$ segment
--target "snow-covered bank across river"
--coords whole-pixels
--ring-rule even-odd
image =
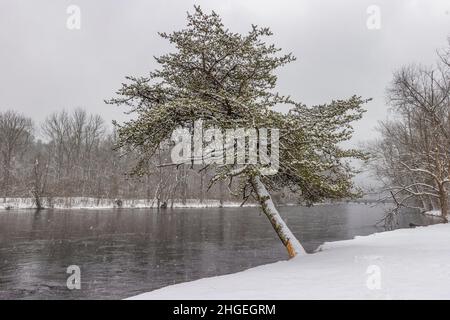
[[[56,197],[49,200],[43,199],[43,208],[62,209],[102,209],[125,208],[157,208],[157,200],[137,199],[121,199],[119,203],[117,199],[103,199],[84,197]],[[221,205],[219,200],[212,199],[208,199],[201,201],[197,199],[187,199],[184,204],[182,201],[174,201],[173,206],[171,202],[166,205],[170,208],[198,208],[239,207],[241,203],[237,202],[225,201]],[[0,199],[0,210],[11,209],[36,209],[35,201],[31,198],[7,198],[5,199]],[[243,206],[256,206],[256,204],[248,203]]]
[[[450,224],[441,224],[413,229],[401,229],[364,236],[349,240],[324,243],[316,253],[297,257],[291,260],[279,262],[254,268],[238,273],[222,276],[202,279],[170,286],[129,298],[133,299],[290,299],[450,299]]]

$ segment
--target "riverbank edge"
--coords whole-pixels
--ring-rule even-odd
[[[48,200],[44,200],[41,209],[92,210],[113,209],[158,209],[157,200],[137,199],[102,199],[87,197],[56,197],[51,199],[50,204]],[[225,201],[221,204],[219,200],[213,199],[206,199],[202,202],[197,199],[187,199],[186,202],[179,201],[169,202],[166,209],[189,209],[212,208],[228,208],[251,207],[259,207],[258,203],[247,202],[243,206],[241,202]],[[36,210],[37,206],[32,198],[7,198],[5,199],[0,199],[0,211],[13,210]],[[325,205],[333,205],[350,203],[345,201],[340,201],[329,203],[327,202],[314,204],[314,206]],[[286,206],[301,206],[301,204],[295,203],[276,204],[281,207]],[[355,203],[365,202],[364,200],[350,201]]]
[[[101,199],[89,197],[56,197],[49,200],[44,200],[41,209],[60,209],[77,210],[81,209],[88,210],[117,209],[158,209],[158,204],[157,200],[139,199]],[[233,208],[242,206],[240,202],[225,201],[221,204],[219,200],[209,199],[202,201],[194,199],[187,199],[185,202],[177,201],[167,203],[167,209],[186,208]],[[29,209],[36,210],[37,206],[32,198],[7,198],[0,200],[0,210],[14,210]],[[243,207],[252,207],[257,206],[257,204],[247,203]]]

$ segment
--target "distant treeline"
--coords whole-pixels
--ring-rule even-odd
[[[221,201],[241,201],[236,197],[229,195],[227,182],[218,183],[207,190],[210,177],[208,170],[201,170],[187,166],[157,166],[169,162],[170,153],[162,150],[149,164],[150,172],[136,179],[127,175],[136,163],[136,154],[131,150],[114,150],[116,138],[115,131],[98,115],[92,115],[81,109],[76,109],[70,112],[63,111],[49,115],[41,124],[34,123],[32,119],[12,110],[0,112],[0,196],[4,199],[21,197],[32,198],[37,207],[50,203],[57,197],[88,197],[102,199],[147,199],[156,201],[158,207],[170,207],[173,201],[185,202],[189,199],[197,199],[201,202],[206,199],[215,199]],[[274,196],[280,202],[294,202],[288,194],[279,193]]]

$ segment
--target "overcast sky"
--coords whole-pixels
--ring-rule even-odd
[[[385,89],[391,79],[392,72],[401,66],[413,62],[431,64],[435,59],[436,49],[445,47],[450,33],[450,0],[322,1],[242,1],[211,1],[77,0],[69,1],[39,0],[0,0],[0,111],[13,108],[41,122],[50,112],[78,107],[100,114],[108,121],[124,118],[121,108],[103,104],[103,100],[112,97],[126,75],[145,75],[156,66],[153,57],[172,49],[157,35],[158,31],[172,31],[184,27],[187,10],[192,10],[193,4],[200,4],[205,11],[214,10],[222,16],[224,22],[232,31],[246,32],[252,23],[270,27],[274,33],[273,42],[287,51],[292,51],[298,60],[279,71],[279,92],[290,95],[307,104],[315,104],[356,94],[373,98],[364,119],[357,125],[356,140],[364,140],[373,137],[376,123],[388,115],[385,100]],[[65,26],[68,18],[67,7],[72,4],[81,9],[81,30],[70,30]],[[367,26],[369,5],[377,5],[380,10],[380,29],[370,30]]]

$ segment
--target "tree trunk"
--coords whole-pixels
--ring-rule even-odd
[[[448,195],[447,191],[443,185],[440,185],[439,190],[439,198],[441,210],[441,215],[445,222],[448,222],[447,216],[448,212]]]
[[[11,172],[12,170],[11,165],[11,161],[9,156],[5,156],[6,160],[4,162],[4,174],[3,185],[4,199],[4,203],[6,203],[6,199],[10,196],[11,186]]]
[[[204,200],[204,172],[203,170],[200,174],[200,203],[203,204]]]
[[[219,199],[220,207],[222,208],[224,204],[224,184],[223,180],[220,180],[219,185]]]
[[[252,186],[256,194],[263,211],[270,221],[273,227],[283,244],[286,248],[288,252],[290,258],[292,258],[299,254],[306,254],[305,250],[290,230],[282,219],[273,202],[271,197],[263,183],[261,181],[259,176],[254,176],[251,181]]]
[[[36,158],[35,163],[33,167],[33,173],[32,182],[33,182],[32,186],[32,190],[31,192],[34,198],[36,209],[39,210],[43,209],[41,198],[42,184],[42,175],[40,171],[40,165],[39,160],[40,159]]]
[[[186,205],[187,201],[187,197],[188,193],[187,194],[188,186],[188,181],[187,183],[188,177],[188,173],[187,168],[183,167],[183,173],[182,190],[182,204],[185,205]]]

